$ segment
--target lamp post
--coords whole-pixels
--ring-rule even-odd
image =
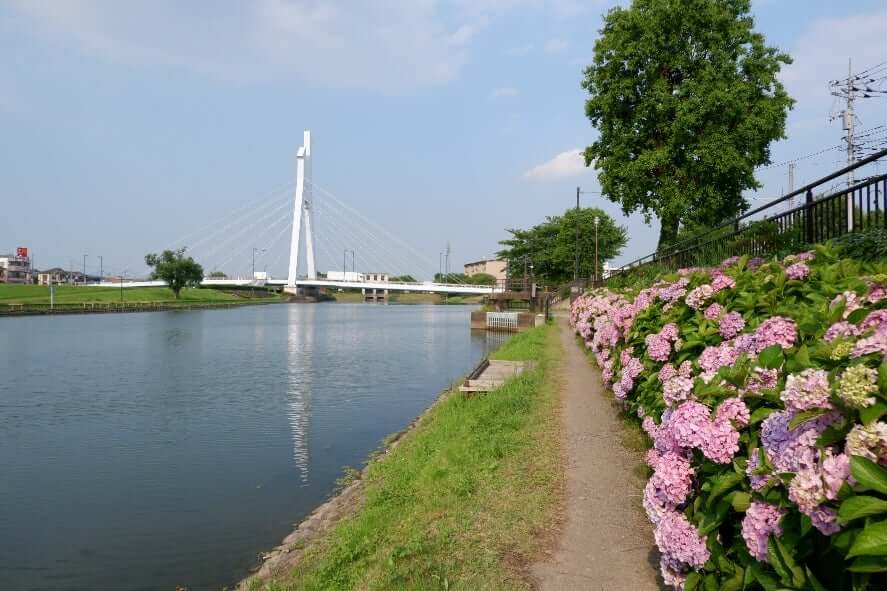
[[[103,280],[103,257],[102,255],[98,255],[99,263],[100,261],[100,266],[99,283],[101,284]]]
[[[598,230],[600,219],[598,216],[594,216],[595,240],[595,256],[594,279],[595,283],[597,283],[598,279]]]
[[[124,269],[121,274],[120,283],[120,298],[121,308],[124,304],[124,287],[125,275],[127,271],[128,270]]]
[[[85,285],[87,281],[86,276],[86,261],[88,254],[82,254],[83,260],[82,272],[83,278],[83,284]]]

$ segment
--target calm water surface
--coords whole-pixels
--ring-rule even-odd
[[[344,465],[359,465],[385,435],[403,428],[428,405],[447,384],[470,369],[493,344],[488,337],[469,334],[468,307],[322,304],[257,306],[230,310],[0,319],[0,591],[144,590],[217,589],[241,579],[256,562],[258,553],[279,543],[298,521],[330,494]]]

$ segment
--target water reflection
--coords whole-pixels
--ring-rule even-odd
[[[309,477],[310,455],[309,445],[310,407],[313,380],[314,325],[315,306],[289,306],[288,315],[287,360],[287,415],[293,442],[293,457],[301,482],[307,484]]]

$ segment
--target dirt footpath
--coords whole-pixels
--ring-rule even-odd
[[[567,485],[564,524],[558,546],[550,560],[533,566],[532,573],[543,591],[584,591],[659,590],[658,559],[652,537],[652,529],[641,508],[643,480],[633,471],[642,460],[638,454],[627,451],[621,444],[623,425],[609,395],[604,392],[598,370],[592,366],[575,342],[573,333],[564,318],[560,318],[563,353],[564,390],[562,399],[567,477]]]

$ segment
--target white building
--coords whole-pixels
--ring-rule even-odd
[[[0,283],[5,283],[28,284],[32,283],[32,272],[30,259],[27,255],[27,249],[19,249],[19,254],[0,255]]]
[[[364,275],[363,273],[355,272],[328,271],[326,274],[327,280],[338,281],[360,282],[365,281]]]

